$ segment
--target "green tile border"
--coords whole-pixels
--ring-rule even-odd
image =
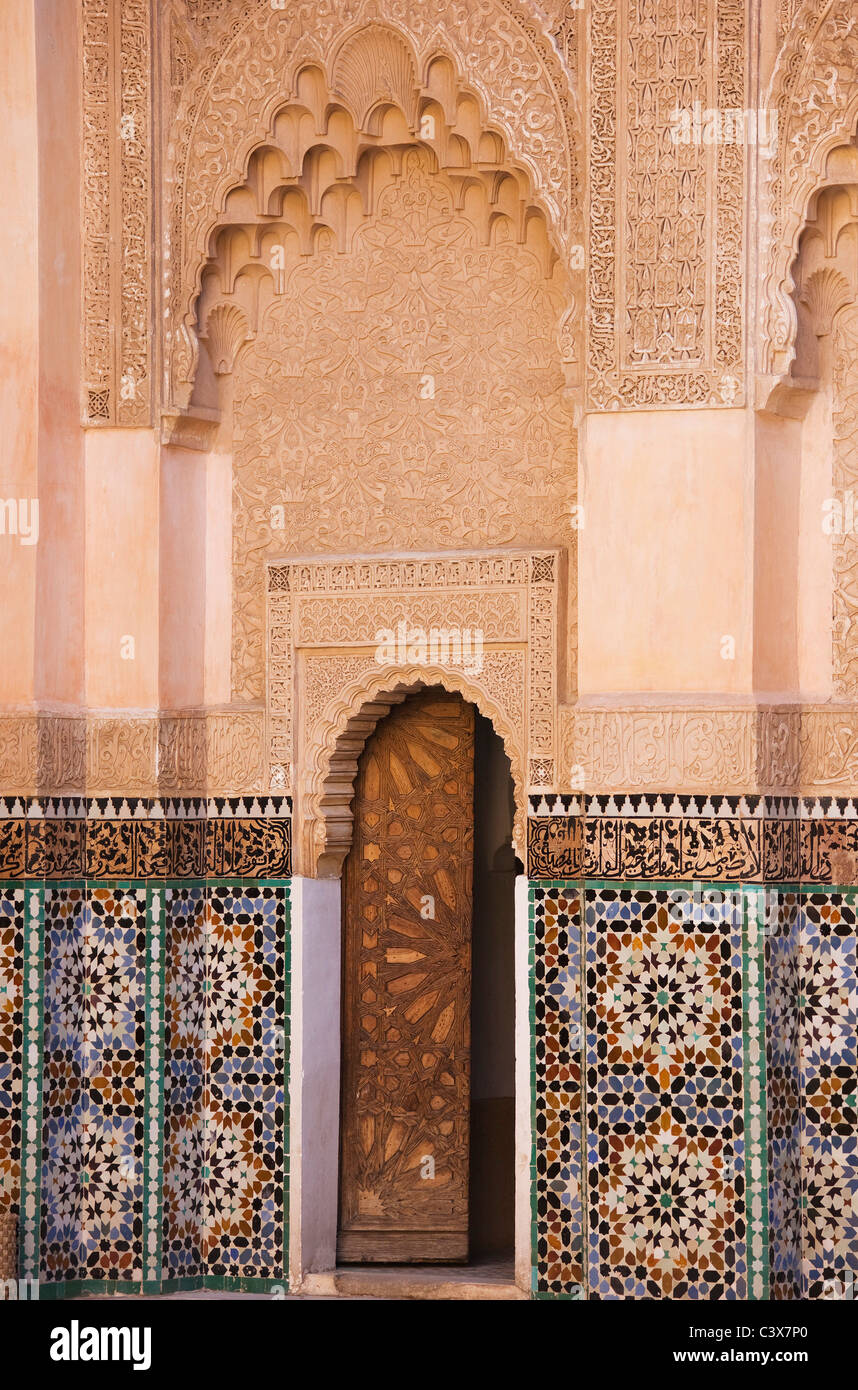
[[[291,1160],[290,1149],[291,1117],[290,1102],[292,1019],[291,934],[292,925],[291,912],[291,881],[287,879],[285,883],[284,910],[284,950],[283,1027],[284,1045],[283,1068],[283,1098],[284,1112],[283,1145],[284,1182],[283,1187],[283,1282],[288,1292],[290,1261],[289,1239],[290,1227]]]
[[[146,1280],[130,1281],[100,1280],[41,1283],[38,1289],[39,1301],[62,1301],[68,1299],[110,1295],[136,1298],[173,1293],[206,1290],[245,1293],[268,1293],[277,1298],[288,1293],[287,1280],[206,1275],[156,1281]]]
[[[163,1215],[164,1082],[165,1045],[166,909],[167,883],[153,883],[150,879],[147,883],[147,933],[145,965],[145,1070],[142,1210],[143,1229],[142,1233],[144,1282],[160,1281],[162,1269]]]
[[[579,1168],[581,1219],[581,1252],[580,1256],[581,1280],[577,1293],[572,1296],[574,1301],[590,1299],[589,1224],[590,1189],[588,1164],[587,1121],[589,1099],[586,1055],[586,879],[582,878],[577,884],[580,904],[579,913],[579,1009],[580,1023],[579,1058],[581,1110],[580,1115],[580,1155]]]
[[[538,1238],[537,1203],[536,1129],[536,1115],[537,1101],[535,1084],[536,1070],[536,1039],[535,1016],[536,1000],[535,977],[535,906],[534,881],[528,880],[528,1000],[530,1087],[530,1153],[529,1168],[531,1224],[531,1297],[538,1297],[537,1287]]]
[[[583,994],[585,954],[584,880],[567,878],[554,880],[528,879],[528,960],[529,1026],[531,1148],[530,1173],[531,1245],[531,1297],[534,1301],[573,1302],[585,1300],[588,1296],[586,1141],[586,1069],[584,1063],[583,1040],[584,998]],[[582,1044],[579,1050],[581,1112],[579,1119],[581,1142],[579,1171],[582,1235],[581,1266],[582,1282],[574,1286],[577,1292],[561,1293],[539,1290],[537,1277],[539,1228],[537,1206],[536,1124],[537,1100],[535,1085],[536,1065],[535,898],[536,890],[544,893],[555,891],[575,894],[579,899],[578,960],[579,1007],[582,1023]]]
[[[24,957],[24,973],[22,1015],[21,1168],[18,1275],[20,1279],[39,1279],[41,1240],[41,1171],[44,1037],[44,960],[43,945],[45,897],[43,884],[30,883],[25,886]]]
[[[766,1075],[765,922],[764,918],[765,888],[752,889],[748,886],[743,891],[742,937],[743,987],[743,1042],[744,1174],[745,1178],[747,1301],[768,1300],[770,1292],[769,1253],[767,1079]]]

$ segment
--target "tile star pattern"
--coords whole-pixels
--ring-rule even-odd
[[[856,889],[842,891],[804,892],[801,903],[799,1007],[800,1017],[801,1093],[800,1141],[803,1297],[852,1297],[858,1269],[858,1112],[856,1108],[856,1030],[858,1026],[858,976],[856,972]]]
[[[147,888],[99,886],[87,890],[82,886],[54,887],[46,893],[44,1074],[42,1176],[42,1242],[45,1280],[140,1280],[143,1274],[143,1158],[145,1083]]]
[[[826,882],[845,863],[812,847],[852,834],[858,818],[832,799],[796,806],[741,800],[712,808],[723,821],[756,819],[765,841],[770,823],[802,828],[802,853],[755,854],[754,834],[736,831],[749,854],[714,857],[697,887],[678,877],[633,876],[638,838],[631,824],[604,834],[618,818],[645,826],[666,809],[660,833],[692,848],[710,804],[647,798],[589,799],[584,837],[576,798],[560,797],[533,810],[545,825],[531,835],[530,938],[533,1105],[533,1293],[536,1298],[849,1298],[858,1269],[856,889]],[[19,1277],[37,1276],[54,1297],[86,1289],[265,1288],[285,1278],[288,1204],[289,880],[243,878],[269,862],[288,874],[288,806],[229,802],[121,803],[77,803],[15,806],[6,879],[0,881],[0,1210],[19,1218]],[[597,839],[605,867],[621,845],[622,877],[584,877]],[[125,860],[148,872],[132,881],[109,875]],[[788,863],[801,870],[793,884],[779,876]]]
[[[258,1289],[286,1276],[288,1195],[288,882],[216,884],[204,880],[174,884],[79,882],[0,886],[0,1095],[10,1094],[8,1135],[3,1133],[2,1209],[21,1214],[19,1275],[34,1274],[60,1298],[81,1289],[157,1291],[190,1285]]]
[[[581,899],[578,884],[566,882],[531,889],[530,918],[533,995],[533,1044],[534,1130],[532,1172],[534,1203],[535,1289],[538,1295],[577,1298],[583,1294],[583,1243],[581,1087]]]
[[[202,1203],[205,1265],[207,1274],[216,1277],[276,1278],[282,1276],[286,1260],[285,1212],[286,1172],[286,1036],[283,921],[285,888],[258,885],[252,889],[210,886],[207,905],[206,938],[206,1014],[205,1031],[207,1062],[203,1107],[205,1130],[205,1161]]]
[[[21,1177],[21,1139],[20,1126],[23,1055],[23,1024],[22,1009],[24,974],[25,891],[23,885],[0,888],[0,1213],[19,1214]]]
[[[192,1278],[203,1273],[202,1213],[205,1143],[203,1115],[206,1064],[205,1045],[205,992],[206,888],[201,884],[166,887],[167,917],[165,956],[165,1092],[163,1253],[165,1278]]]
[[[531,885],[531,940],[534,998],[534,1286],[537,1297],[730,1299],[848,1297],[858,1271],[858,1135],[856,1131],[856,890],[717,885],[698,901],[677,902],[677,891],[692,885],[557,881]],[[576,1061],[567,1044],[582,1005],[573,961],[580,944],[582,899],[584,904],[584,1104]],[[576,1261],[583,1230],[589,1255],[585,1272]]]
[[[743,1203],[745,1188],[742,1049],[743,1043],[743,969],[741,907],[728,892],[720,912],[694,913],[671,900],[670,888],[588,886],[585,895],[586,962],[585,1009],[588,1110],[589,1286],[591,1298],[747,1298],[747,1234]]]

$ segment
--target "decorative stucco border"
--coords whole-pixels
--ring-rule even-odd
[[[0,715],[0,795],[121,795],[237,794],[260,791],[265,785],[262,708],[230,710],[191,710],[138,713],[119,711],[83,714],[30,713]]]
[[[553,788],[556,770],[560,608],[565,593],[561,551],[503,551],[469,554],[450,552],[386,559],[371,556],[299,560],[268,564],[267,749],[271,789],[294,790],[297,820],[295,841],[300,873],[337,872],[350,842],[352,780],[359,751],[378,719],[409,690],[436,683],[461,693],[492,719],[505,744],[517,793],[516,837],[523,853],[526,788]],[[480,668],[463,661],[416,660],[406,643],[394,662],[378,659],[381,631],[429,630],[430,622],[449,630],[465,625],[480,632]],[[329,866],[322,859],[326,851],[333,856]]]
[[[629,793],[670,790],[675,793],[850,795],[858,789],[858,705],[833,702],[815,706],[770,706],[556,705],[552,745],[544,730],[533,744],[535,765],[521,782],[562,792]],[[0,714],[0,795],[233,795],[285,790],[292,756],[291,705],[292,658],[286,616],[291,607],[274,603],[278,611],[277,656],[269,628],[269,692],[277,695],[267,720],[263,709],[96,715]],[[333,646],[308,654],[315,699],[332,680],[338,692],[375,667],[371,651]],[[541,663],[552,659],[547,643],[532,667],[532,680],[541,680]],[[554,709],[557,685],[541,686],[548,711]],[[508,721],[520,743],[524,721],[511,713]],[[497,658],[494,669],[500,677],[504,663]],[[553,755],[555,765],[549,780],[547,763]]]
[[[688,34],[689,16],[675,7],[653,7],[637,22],[637,7],[620,5],[616,0],[594,0],[588,5],[589,117],[587,391],[592,410],[740,404],[744,393],[744,295],[746,158],[743,145],[727,143],[700,146],[663,144],[670,115],[657,110],[661,94],[659,65],[666,52],[683,55],[689,69],[675,86],[676,99],[693,87],[702,108],[733,109],[746,107],[746,0],[715,0],[692,8],[703,42]],[[655,275],[655,247],[673,235],[677,244],[697,239],[697,247],[688,251],[685,270],[694,286],[693,300],[650,287],[649,313],[656,308],[669,318],[673,350],[667,361],[654,349],[653,360],[641,361],[633,352],[629,324],[633,285]],[[662,188],[694,174],[694,186],[705,189],[706,215],[687,206],[687,192],[670,214],[658,209],[654,190],[656,165]],[[686,169],[681,151],[696,161]],[[688,336],[676,325],[683,314]]]
[[[681,793],[744,794],[755,791],[770,794],[851,794],[858,786],[858,707],[833,702],[819,706],[770,705],[667,707],[654,705],[572,706],[561,708],[559,784],[592,792],[673,790]]]
[[[141,426],[151,422],[152,370],[152,227],[153,205],[152,162],[152,0],[82,0],[81,26],[82,182],[81,190],[83,323],[83,424]]]

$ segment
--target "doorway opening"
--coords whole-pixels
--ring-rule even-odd
[[[337,1264],[342,1265],[488,1265],[512,1278],[515,1222],[515,880],[520,867],[512,849],[514,798],[509,761],[491,723],[460,696],[435,687],[410,695],[377,725],[360,756],[355,784],[353,842],[343,871],[340,1143]]]
[[[474,900],[473,904],[471,1033],[472,1039],[470,1180],[470,1261],[513,1265],[515,1225],[515,878],[523,869],[512,848],[515,801],[510,765],[501,741],[488,719],[477,713],[475,733],[474,820]]]

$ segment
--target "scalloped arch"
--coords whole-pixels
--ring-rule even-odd
[[[794,357],[797,323],[791,270],[813,196],[825,185],[828,159],[834,149],[854,143],[858,126],[858,27],[855,23],[854,0],[803,0],[782,48],[767,93],[766,105],[776,110],[778,118],[777,154],[767,167],[761,189],[761,222],[771,228],[766,254],[761,259],[759,334],[757,345],[758,405],[766,405],[775,387],[788,375]]]
[[[489,719],[502,742],[510,765],[515,795],[514,843],[518,856],[524,863],[526,814],[523,754],[510,721],[479,685],[465,675],[440,668],[403,666],[349,683],[327,707],[307,733],[307,752],[305,766],[296,766],[295,833],[296,873],[310,877],[338,877],[351,844],[353,820],[351,806],[358,758],[376,726],[395,704],[424,688],[437,687],[462,695]]]
[[[323,69],[331,91],[337,58],[362,30],[389,31],[391,45],[408,44],[421,87],[431,62],[446,55],[457,74],[460,90],[476,97],[485,127],[501,132],[512,161],[527,172],[534,195],[562,254],[581,236],[581,192],[577,177],[581,126],[578,102],[554,48],[523,0],[488,0],[451,6],[447,14],[429,16],[399,0],[298,0],[284,11],[246,1],[213,30],[209,52],[185,87],[170,134],[167,178],[168,277],[165,350],[174,402],[178,400],[177,383],[191,381],[198,351],[191,310],[205,260],[207,244],[229,190],[246,174],[253,150],[269,138],[274,115],[295,95],[296,73],[311,62]]]

